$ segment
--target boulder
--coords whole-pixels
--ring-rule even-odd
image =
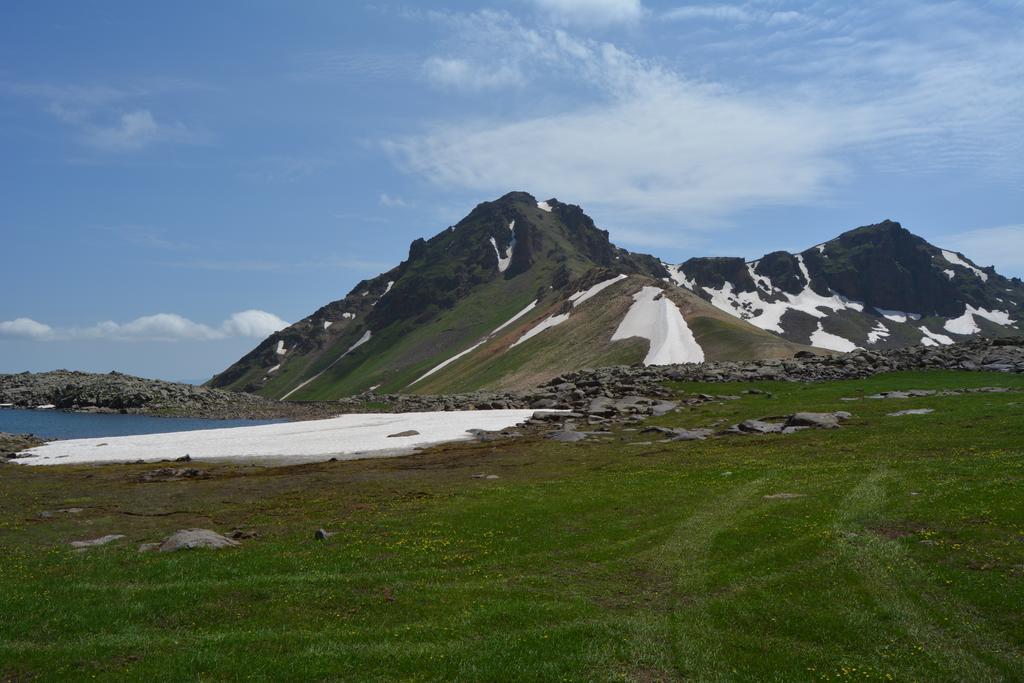
[[[200,549],[204,548],[217,549],[239,546],[239,543],[213,531],[205,529],[187,529],[176,532],[162,541],[159,548],[159,552],[174,552],[182,550]]]

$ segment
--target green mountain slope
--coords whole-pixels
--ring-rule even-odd
[[[726,314],[669,280],[669,273],[657,259],[617,248],[579,207],[551,200],[541,202],[519,191],[477,206],[464,220],[428,240],[413,241],[408,258],[392,270],[357,285],[345,298],[331,303],[269,338],[210,382],[212,386],[257,393],[273,398],[297,400],[330,399],[372,389],[381,392],[436,392],[531,385],[570,369],[644,361],[651,342],[638,337],[610,341],[642,287],[659,287],[673,301],[709,359],[775,357],[789,356],[801,347]],[[550,317],[569,314],[565,321],[516,345],[519,338]],[[569,299],[601,283],[607,286],[577,306]],[[621,274],[629,277],[607,284]]]

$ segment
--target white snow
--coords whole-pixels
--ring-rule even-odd
[[[385,291],[382,294],[380,298],[389,293],[394,285],[394,281],[388,281],[386,287]]]
[[[194,460],[242,458],[253,459],[287,459],[300,462],[335,457],[345,460],[404,454],[418,447],[471,438],[469,429],[500,430],[522,422],[532,416],[534,410],[480,410],[462,411],[385,414],[351,414],[328,419],[246,427],[224,428],[175,433],[53,441],[26,452],[28,456],[11,461],[27,465],[44,465],[169,460],[188,455]],[[387,435],[408,430],[419,431],[417,436],[392,438]]]
[[[369,387],[368,391],[374,391],[380,387],[382,385],[378,384],[377,384],[370,387]]]
[[[512,348],[536,336],[546,330],[554,327],[568,320],[570,315],[569,313],[564,313],[551,316],[545,319],[527,332],[509,347]]]
[[[671,280],[680,286],[688,289],[692,291],[696,288],[696,283],[688,278],[682,270],[682,265],[672,265],[664,264],[669,273]]]
[[[874,344],[882,339],[890,336],[890,330],[880,321],[878,321],[873,329],[868,334],[868,342]]]
[[[547,201],[541,201],[537,203],[538,208],[542,210],[547,212],[551,212],[552,208]]]
[[[976,275],[984,281],[987,281],[988,275],[972,264],[966,261],[954,252],[946,250],[941,250],[941,252],[946,261],[951,264],[960,266],[972,271]]]
[[[514,226],[516,221],[512,220],[508,227],[512,235],[510,243],[504,255],[500,252],[495,237],[490,237],[489,239],[495,252],[498,262],[498,268],[500,273],[504,273],[507,269],[511,261],[515,245]]]
[[[1007,311],[990,311],[973,307],[966,303],[964,312],[960,317],[945,321],[944,328],[951,333],[966,335],[975,334],[981,331],[976,321],[975,316],[981,317],[1001,325],[1012,325],[1013,321]]]
[[[947,277],[947,278],[951,280],[955,277],[955,273],[953,270],[949,269],[944,269],[943,272]]]
[[[577,292],[568,298],[570,300],[575,308],[615,283],[627,278],[628,276],[624,274],[620,274],[614,277],[596,284],[586,290]]]
[[[858,348],[854,343],[840,336],[824,331],[822,324],[819,320],[816,330],[810,335],[810,342],[812,346],[843,352],[849,352]]]
[[[875,307],[875,310],[888,320],[899,323],[905,323],[911,320],[918,320],[921,318],[921,314],[907,312],[895,310],[884,309]]]
[[[329,328],[333,323],[333,321],[329,321],[325,320],[324,322],[323,320],[323,329],[325,330]]]
[[[281,367],[280,364],[279,364],[270,368],[267,372],[267,374],[270,374],[275,372]]]
[[[417,383],[447,366],[464,356],[470,353],[494,337],[497,333],[523,316],[535,307],[539,301],[535,300],[507,321],[496,328],[488,335],[472,346],[446,360],[432,368],[412,382],[409,386]]]
[[[489,337],[493,337],[498,332],[511,324],[525,315],[534,308],[535,308],[539,300],[534,300],[523,309],[514,315],[514,316],[491,332]]]
[[[287,349],[285,348],[283,340],[278,340],[276,350],[277,355],[284,355],[287,353]]]
[[[954,340],[947,336],[930,331],[929,329],[922,325],[917,328],[924,334],[924,336],[921,341],[922,344],[927,346],[942,345],[949,345],[954,343]]]
[[[44,405],[39,405],[34,408],[37,410],[52,410],[56,408],[57,407],[53,404],[42,404]]]
[[[813,247],[817,249],[819,253],[823,254],[825,250],[825,245],[823,242],[822,244],[816,245],[817,246]]]
[[[342,314],[342,318],[347,319],[353,319],[357,316],[353,313],[347,312],[343,313]]]
[[[0,408],[5,408],[12,407],[15,405],[12,403],[0,403]]]
[[[279,399],[284,400],[292,395],[321,376],[335,365],[341,360],[353,351],[367,342],[371,339],[372,335],[371,331],[367,330],[362,337],[358,340],[341,355],[321,371],[309,379],[301,383]]]
[[[754,282],[756,288],[761,289],[770,294],[778,289],[773,286],[771,279],[766,276],[756,273],[755,269],[758,263],[756,262],[746,264],[747,269],[750,276]]]
[[[676,304],[664,294],[663,290],[657,287],[646,286],[633,296],[634,302],[611,337],[611,342],[638,336],[650,340],[649,350],[644,360],[644,365],[659,365],[703,362],[704,352],[692,334]]]

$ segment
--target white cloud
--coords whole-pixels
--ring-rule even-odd
[[[601,25],[636,22],[644,15],[645,10],[640,0],[531,0],[534,5],[558,19],[567,23],[572,23],[590,25]]]
[[[379,197],[379,204],[384,207],[395,208],[406,207],[407,203],[401,196],[392,196],[386,193],[381,193]]]
[[[53,329],[49,326],[31,319],[22,317],[9,321],[0,321],[0,338],[16,338],[40,340],[50,339],[53,335]]]
[[[1024,176],[1024,139],[1017,134],[1024,70],[1024,43],[977,29],[965,19],[957,21],[958,30],[921,30],[901,42],[877,33],[877,15],[889,11],[878,3],[856,11],[822,4],[779,12],[750,3],[676,8],[678,18],[701,15],[754,22],[772,27],[745,39],[717,36],[701,56],[741,64],[756,58],[759,77],[734,85],[692,78],[667,63],[642,59],[611,44],[582,39],[552,25],[526,26],[508,13],[489,11],[441,16],[451,34],[445,48],[472,73],[492,73],[505,64],[514,65],[532,95],[526,100],[511,99],[507,114],[441,121],[414,134],[389,138],[383,144],[401,168],[446,188],[485,193],[534,188],[570,201],[620,213],[687,214],[692,224],[755,206],[820,202],[860,170],[925,173],[952,169],[997,175],[1006,181]],[[893,17],[893,27],[924,20],[905,12]]]
[[[181,80],[156,80],[150,83],[126,88],[103,86],[59,85],[48,83],[23,83],[7,84],[2,89],[19,96],[41,100],[46,111],[74,131],[79,142],[95,149],[111,152],[135,151],[160,142],[194,143],[203,141],[206,136],[179,123],[158,120],[149,107],[140,107],[136,103],[171,93],[207,88],[197,83]]]
[[[1018,224],[978,229],[947,235],[937,240],[942,247],[960,252],[979,265],[993,264],[999,273],[1009,276],[1024,276],[1024,224]]]
[[[262,339],[288,326],[288,323],[275,315],[261,310],[249,309],[232,315],[222,326],[223,333],[229,336],[238,336]]]
[[[251,309],[233,314],[217,328],[195,322],[178,314],[162,313],[140,317],[128,322],[105,321],[86,327],[55,328],[28,318],[20,318],[9,321],[0,321],[0,338],[18,338],[42,341],[86,339],[100,339],[114,341],[208,341],[236,337],[263,338],[276,331],[288,326],[287,322],[268,312]]]
[[[742,7],[729,5],[689,5],[670,9],[663,14],[663,18],[671,20],[692,20],[705,19],[746,22],[751,21],[755,18],[753,14]]]
[[[501,64],[496,66],[482,65],[460,58],[432,57],[424,63],[423,70],[429,81],[438,86],[449,88],[475,91],[519,86],[525,84],[525,79],[518,67],[512,64]]]
[[[534,40],[535,31],[522,28],[508,41],[530,52],[524,56],[575,74],[597,94],[591,104],[562,112],[510,121],[482,120],[439,125],[425,134],[386,141],[385,147],[404,168],[443,186],[489,192],[536,188],[571,201],[659,213],[683,210],[702,212],[729,210],[752,204],[798,202],[820,193],[844,171],[831,154],[841,143],[857,140],[863,126],[856,109],[838,110],[823,105],[795,104],[781,99],[744,97],[721,88],[691,82],[657,64],[646,62],[611,45],[579,40],[555,29]],[[507,27],[509,18],[496,16]]]
[[[96,338],[120,341],[170,341],[193,340],[210,340],[223,338],[225,334],[206,325],[194,322],[177,314],[160,313],[154,315],[144,316],[125,323],[119,323],[112,321],[105,321],[87,328],[76,328],[68,331],[68,336],[74,338]]]

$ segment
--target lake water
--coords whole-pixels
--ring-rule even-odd
[[[29,433],[42,437],[63,439],[104,437],[201,430],[206,429],[279,423],[287,420],[222,420],[164,417],[156,417],[137,415],[75,413],[52,410],[27,410],[0,408],[0,432],[20,434]]]

